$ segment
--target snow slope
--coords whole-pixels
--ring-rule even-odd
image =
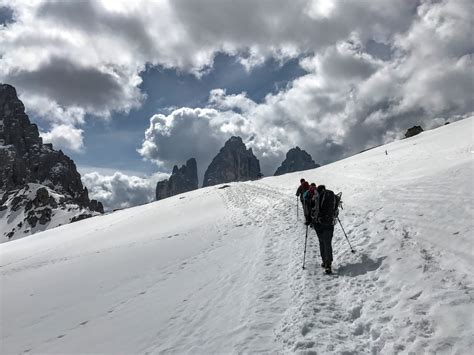
[[[209,187],[142,206],[78,222],[0,245],[1,301],[1,353],[255,353],[405,353],[468,354],[474,346],[473,313],[474,280],[473,233],[473,117],[374,149],[318,169],[245,183],[231,183],[229,188]],[[344,207],[340,218],[356,252],[352,254],[338,225],[333,243],[335,251],[334,276],[323,275],[314,230],[309,232],[306,271],[301,268],[306,227],[296,219],[296,187],[301,176],[343,193]]]

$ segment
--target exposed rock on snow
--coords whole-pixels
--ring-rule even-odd
[[[29,183],[18,189],[11,190],[4,193],[0,200],[0,242],[18,238],[61,225],[65,224],[89,217],[98,214],[85,207],[81,207],[76,203],[72,202],[70,197],[60,194],[44,185]]]
[[[405,134],[405,138],[408,138],[419,134],[424,131],[421,126],[414,126],[410,128],[409,128]]]
[[[294,172],[316,168],[321,165],[315,163],[310,154],[308,154],[305,150],[301,150],[298,146],[289,150],[286,155],[286,159],[282,162],[281,166],[277,168],[276,172],[273,174],[276,176],[288,173]]]
[[[36,125],[30,123],[23,104],[18,98],[14,87],[6,84],[0,84],[0,191],[4,192],[0,197],[4,203],[13,195],[12,206],[16,212],[20,207],[26,207],[32,204],[52,203],[51,209],[64,208],[65,203],[76,206],[73,210],[79,211],[88,210],[88,214],[92,215],[94,211],[103,213],[102,204],[96,201],[91,203],[88,196],[87,188],[83,187],[80,176],[73,161],[62,152],[54,150],[51,144],[43,144]],[[41,216],[33,215],[29,209],[25,211],[28,215],[23,223],[28,222],[29,226],[23,226],[23,235],[28,235],[34,230],[38,222],[45,226],[54,225],[49,223],[55,215],[46,208],[41,211]],[[4,226],[0,231],[0,237],[7,237],[12,238],[15,234],[13,230],[18,231],[18,226]],[[36,196],[26,192],[29,183],[44,185]],[[62,197],[64,203],[54,207],[54,203],[46,191],[51,191],[55,194]],[[0,204],[2,209],[6,209],[5,205]],[[34,200],[27,201],[31,196]],[[66,223],[62,219],[60,223]]]
[[[178,169],[176,165],[173,168],[172,174],[168,180],[158,181],[156,189],[156,200],[158,200],[173,196],[182,193],[194,190],[198,188],[197,164],[195,159],[192,158],[187,161],[185,165]]]
[[[227,141],[224,146],[212,161],[204,175],[203,187],[215,185],[223,183],[238,181],[254,180],[262,177],[259,160],[254,155],[251,148],[247,149],[241,138],[233,136]]]

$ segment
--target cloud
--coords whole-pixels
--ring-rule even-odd
[[[224,143],[225,138],[219,131],[220,124],[223,120],[230,121],[230,118],[224,118],[221,112],[211,108],[200,108],[194,109],[185,107],[172,111],[169,115],[157,114],[150,118],[150,125],[145,134],[145,139],[141,147],[138,151],[144,158],[155,161],[160,167],[166,170],[171,170],[172,166],[176,164],[181,164],[191,157],[197,158],[199,175],[203,175],[203,170],[209,164],[213,154],[217,153],[214,149]]]
[[[65,107],[70,109],[79,108],[86,112],[100,116],[108,116],[112,109],[119,111],[127,111],[134,107],[138,106],[142,97],[138,89],[128,84],[125,74],[110,68],[104,68],[84,67],[72,61],[57,57],[53,57],[34,70],[16,70],[7,74],[4,80],[21,87],[27,87],[29,92],[37,93],[32,96],[52,97],[59,107]]]
[[[474,110],[472,96],[474,81],[472,53],[472,42],[469,37],[469,17],[465,2],[439,2],[421,4],[409,27],[402,32],[377,40],[387,40],[384,50],[390,49],[389,56],[370,52],[361,34],[351,34],[346,40],[337,42],[301,59],[300,64],[308,73],[292,81],[289,86],[275,94],[268,94],[262,102],[258,103],[250,99],[245,93],[230,96],[222,89],[212,90],[206,107],[192,109],[192,112],[213,112],[201,117],[200,141],[211,136],[209,143],[217,144],[211,150],[208,146],[205,154],[215,154],[223,141],[231,135],[241,135],[261,160],[264,173],[271,175],[288,148],[298,145],[311,153],[316,162],[326,163],[402,136],[406,129],[415,124],[420,124],[425,127],[433,127],[433,122],[441,124],[446,120],[454,120],[469,114]],[[145,138],[145,144],[155,144],[163,139],[163,131],[151,125]],[[187,125],[179,127],[179,135],[189,135],[197,115],[187,115]],[[190,109],[182,108],[160,118],[165,121],[174,122],[176,114]],[[172,141],[176,132],[172,129],[166,132],[166,141]],[[161,154],[159,148],[153,158],[159,160]],[[208,162],[213,155],[202,158]]]
[[[198,74],[211,70],[215,54],[221,52],[236,56],[249,69],[264,62],[265,58],[273,57],[283,60],[318,51],[346,39],[354,33],[361,37],[374,37],[382,41],[392,34],[407,30],[413,18],[414,6],[409,1],[394,5],[392,1],[361,1],[350,3],[305,0],[264,2],[219,0],[191,1],[99,1],[43,1],[31,2],[2,0],[15,14],[15,22],[0,31],[0,80],[15,85],[24,98],[34,103],[29,97],[38,96],[67,113],[73,110],[106,118],[114,111],[127,111],[140,105],[144,97],[139,88],[141,81],[140,74],[148,63]],[[31,106],[30,109],[42,113],[40,106]],[[79,124],[76,116],[67,123]]]
[[[55,149],[63,149],[70,150],[76,152],[82,152],[84,147],[83,146],[83,129],[77,129],[71,126],[67,125],[54,125],[51,131],[47,132],[41,133],[44,143],[52,143]]]
[[[126,208],[150,202],[155,200],[156,183],[160,180],[168,178],[169,174],[156,174],[146,177],[140,177],[131,175],[127,175],[120,172],[116,172],[111,175],[104,175],[98,172],[91,172],[83,175],[82,180],[83,184],[88,188],[90,198],[99,200],[103,203],[104,207],[108,211],[119,208]]]

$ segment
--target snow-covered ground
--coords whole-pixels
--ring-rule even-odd
[[[474,346],[473,314],[474,278],[473,240],[473,118],[380,147],[318,169],[245,183],[233,183],[227,188],[209,187],[146,205],[63,226],[0,246],[1,300],[1,353],[200,353],[339,353],[348,354],[371,353],[424,353],[469,354]],[[301,269],[306,226],[296,219],[296,199],[294,195],[300,176],[343,193],[344,208],[340,217],[356,253],[352,254],[339,226],[336,227],[333,245],[335,250],[334,275],[325,275],[321,268],[315,231],[310,230],[305,271]]]

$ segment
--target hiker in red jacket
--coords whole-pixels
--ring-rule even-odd
[[[310,184],[308,190],[306,190],[303,194],[303,207],[305,218],[305,225],[309,225],[310,224],[312,220],[311,213],[315,204],[315,200],[317,197],[317,193],[316,189],[317,189],[315,182]]]

